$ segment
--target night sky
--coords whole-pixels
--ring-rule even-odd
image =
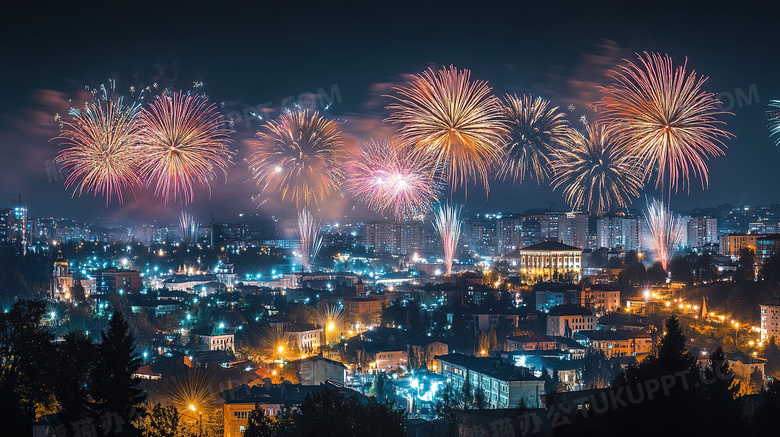
[[[722,118],[736,138],[728,140],[726,156],[710,161],[710,186],[705,192],[698,184],[672,198],[672,209],[681,210],[720,204],[751,205],[778,202],[780,150],[767,135],[765,112],[769,99],[780,99],[777,26],[778,6],[736,2],[683,6],[650,1],[609,4],[555,2],[541,7],[518,2],[492,4],[486,1],[432,5],[400,2],[322,3],[256,1],[243,4],[233,2],[185,3],[175,6],[152,3],[77,5],[75,1],[4,8],[0,17],[3,49],[0,88],[0,207],[10,206],[12,195],[21,195],[32,216],[55,216],[111,223],[174,222],[183,206],[168,205],[145,189],[125,194],[125,204],[106,207],[104,198],[85,193],[73,199],[60,180],[49,182],[43,162],[56,156],[58,128],[52,117],[66,114],[69,100],[84,102],[84,85],[94,88],[115,78],[119,91],[154,84],[188,90],[197,80],[204,83],[202,90],[215,102],[225,102],[223,112],[236,117],[260,105],[278,114],[286,97],[309,96],[321,89],[336,100],[326,113],[344,121],[345,139],[355,144],[367,136],[388,136],[392,129],[382,125],[391,85],[405,83],[405,75],[446,64],[471,69],[473,78],[488,80],[496,94],[510,92],[539,94],[565,109],[571,103],[577,108],[568,115],[576,127],[582,114],[592,120],[597,116],[584,105],[600,97],[595,86],[608,84],[605,73],[625,58],[635,59],[634,53],[648,51],[667,53],[680,65],[687,56],[689,68],[709,77],[704,89],[719,94],[732,115]],[[258,120],[236,118],[233,148],[238,151],[226,182],[214,181],[211,190],[197,189],[194,202],[184,208],[201,220],[237,220],[240,213],[292,220],[294,208],[269,192],[253,201],[258,191],[246,167],[247,143],[261,124]],[[546,186],[493,182],[488,199],[483,189],[469,186],[465,212],[522,211],[531,208],[567,209],[561,195]],[[321,206],[317,215],[324,219],[354,220],[379,217],[354,203],[348,195]],[[461,203],[465,194],[462,188],[451,197]],[[736,96],[752,92],[752,100],[739,101]]]

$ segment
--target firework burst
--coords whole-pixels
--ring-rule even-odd
[[[460,217],[461,207],[445,206],[440,206],[434,210],[434,217],[433,226],[441,238],[444,251],[446,274],[450,275],[452,271],[453,260],[457,249],[461,231],[461,222]]]
[[[563,187],[564,196],[568,204],[575,210],[584,209],[593,214],[602,215],[616,208],[624,208],[639,196],[639,191],[642,187],[642,178],[637,165],[638,161],[617,144],[604,126],[598,123],[587,124],[587,137],[573,129],[569,137],[569,145],[559,150],[552,162],[554,173],[552,183],[554,190]]]
[[[156,181],[155,195],[164,197],[166,205],[170,200],[180,199],[186,205],[193,200],[194,183],[198,183],[210,189],[210,181],[214,180],[218,170],[227,178],[227,167],[232,153],[228,148],[230,130],[215,104],[209,104],[208,100],[200,95],[178,92],[159,95],[150,104],[148,109],[144,108],[141,112],[142,127],[140,149],[141,173],[149,185]]]
[[[281,193],[282,199],[294,201],[296,205],[322,202],[328,195],[337,190],[344,178],[344,162],[347,157],[346,147],[342,141],[339,127],[335,122],[325,119],[317,111],[301,110],[294,110],[268,122],[265,126],[265,130],[257,133],[257,141],[252,143],[253,152],[249,165],[258,185],[270,186]]]
[[[349,190],[360,200],[376,211],[392,210],[396,219],[403,219],[410,216],[428,212],[441,191],[442,185],[437,177],[435,162],[430,158],[414,157],[408,147],[397,147],[386,140],[377,141],[369,139],[364,142],[355,159],[348,180]]]
[[[320,231],[320,221],[314,218],[310,211],[304,209],[298,212],[297,232],[301,248],[302,264],[305,270],[309,270],[313,262],[316,258],[322,246],[322,237],[319,235]]]
[[[182,234],[182,238],[183,242],[188,243],[192,243],[196,241],[198,235],[199,229],[199,223],[195,220],[193,216],[185,212],[182,212],[179,221],[180,227]]]
[[[488,173],[502,158],[504,139],[509,132],[498,100],[490,94],[491,88],[483,81],[471,81],[469,70],[458,70],[453,66],[436,71],[430,69],[414,76],[406,86],[395,88],[397,95],[391,97],[397,101],[387,106],[392,112],[387,121],[400,124],[399,137],[402,145],[411,147],[416,156],[429,156],[434,158],[436,163],[443,165],[450,185],[453,189],[465,184],[471,179],[479,181],[488,189]]]
[[[138,156],[136,149],[140,124],[138,115],[140,104],[125,104],[122,97],[114,98],[103,97],[86,103],[83,110],[72,108],[70,112],[74,122],[62,122],[62,132],[56,139],[63,140],[62,145],[69,147],[60,151],[55,159],[69,175],[65,182],[66,188],[75,185],[73,196],[84,191],[98,193],[106,197],[106,207],[115,194],[121,205],[123,201],[122,190],[141,184],[138,172]]]
[[[671,58],[667,55],[645,53],[638,64],[628,61],[609,74],[616,82],[612,85],[602,89],[604,95],[599,103],[603,116],[611,130],[613,137],[622,139],[630,154],[636,156],[643,162],[645,180],[655,175],[655,185],[668,193],[681,187],[690,186],[690,177],[701,178],[702,188],[706,187],[708,180],[707,158],[725,154],[723,139],[733,136],[719,127],[725,123],[717,119],[716,115],[725,113],[717,108],[719,102],[712,93],[701,91],[706,78],[686,71],[687,63],[674,69]]]
[[[768,124],[770,137],[776,136],[775,141],[775,146],[780,145],[780,100],[770,100],[769,105],[768,103],[769,108],[767,111]]]
[[[505,158],[501,167],[499,174],[504,180],[508,177],[514,182],[522,183],[526,176],[540,183],[552,177],[550,162],[556,151],[567,139],[572,129],[563,112],[558,111],[558,107],[550,107],[549,101],[538,97],[534,98],[529,95],[518,96],[508,94],[504,97],[503,106],[504,112],[510,128],[510,135],[505,147]]]
[[[663,202],[655,199],[648,202],[647,211],[645,214],[648,226],[652,235],[653,244],[653,248],[659,261],[664,269],[667,269],[669,263],[672,258],[677,245],[681,243],[683,230],[682,223],[680,216],[673,213],[665,206]]]

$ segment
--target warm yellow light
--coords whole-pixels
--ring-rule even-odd
[[[279,344],[278,349],[279,353],[283,353],[284,349],[284,346],[280,345]]]
[[[328,325],[328,329],[331,330],[333,330],[335,327],[334,323],[332,322],[331,321]]]
[[[486,355],[486,350],[481,350],[481,353],[483,356]]]
[[[192,411],[196,411],[196,408],[194,404],[190,404],[189,407],[190,410]]]

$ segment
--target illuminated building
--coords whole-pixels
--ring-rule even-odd
[[[596,330],[596,316],[586,308],[578,305],[563,305],[552,308],[548,313],[546,320],[546,336],[559,336],[572,338],[573,333],[582,330]]]
[[[745,248],[749,248],[756,252],[756,243],[757,239],[765,235],[759,234],[727,233],[719,237],[719,253],[725,256],[738,257],[741,249]]]
[[[614,331],[610,330],[585,330],[576,332],[572,338],[583,345],[592,349],[604,352],[606,358],[643,355],[651,352],[653,348],[652,335],[646,332],[627,330]]]
[[[344,300],[344,310],[346,321],[351,330],[359,332],[381,325],[382,310],[386,303],[386,299],[382,299],[372,296],[368,297],[357,297]]]
[[[530,408],[541,408],[540,395],[544,394],[544,381],[534,375],[529,369],[512,365],[491,357],[477,357],[455,353],[437,357],[441,365],[441,374],[451,382],[457,390],[461,390],[467,379],[473,390],[481,390],[484,396],[486,407],[491,409],[506,408],[513,408],[518,405],[524,405]]]
[[[520,249],[516,252],[519,256],[522,277],[530,281],[579,281],[582,271],[581,263],[583,249],[552,241],[546,241]]]
[[[432,366],[435,366],[436,361],[434,357],[449,354],[449,349],[448,345],[439,341],[433,341],[427,342],[423,340],[421,341],[412,341],[408,343],[411,351],[418,359],[421,364],[426,365],[427,368],[432,369]]]
[[[330,381],[314,386],[308,386],[286,382],[281,384],[271,384],[269,379],[264,384],[251,387],[244,385],[222,392],[219,396],[224,400],[223,413],[224,437],[242,437],[248,425],[249,417],[257,405],[267,416],[274,417],[284,408],[294,408],[303,402],[307,395],[313,394],[323,390],[336,390],[348,397],[356,396],[365,399],[363,395],[357,392]]]
[[[702,247],[708,244],[718,244],[717,222],[717,218],[705,217],[690,217],[687,222],[687,246],[697,248]]]
[[[556,341],[552,338],[544,335],[536,334],[532,334],[530,335],[514,336],[506,338],[506,351],[541,350],[552,350],[556,349]]]
[[[234,334],[230,332],[222,325],[216,326],[199,330],[193,330],[192,334],[193,338],[193,343],[203,350],[212,351],[218,351],[222,350],[227,351],[234,351]]]
[[[769,235],[763,235],[756,240],[755,262],[757,271],[773,256],[780,254],[780,234],[771,234]]]
[[[103,270],[99,270],[93,273],[95,280],[95,289],[97,294],[119,294],[130,293],[134,294],[140,292],[143,286],[139,271],[123,269],[110,268]]]
[[[377,251],[384,251],[394,255],[405,255],[415,253],[423,252],[425,248],[426,238],[426,234],[425,224],[421,221],[405,221],[401,222],[387,221],[374,221],[365,224],[365,230],[364,243],[365,247],[373,249]]]
[[[780,298],[776,298],[767,302],[760,304],[761,330],[761,340],[765,341],[771,338],[780,338]]]
[[[344,364],[321,356],[313,356],[305,358],[286,362],[287,369],[292,370],[296,372],[299,383],[305,386],[318,386],[328,381],[342,385],[346,384],[346,375],[347,369]]]
[[[73,278],[69,268],[69,263],[63,256],[61,248],[58,253],[58,257],[54,264],[54,268],[52,274],[50,287],[51,287],[51,299],[70,299],[70,290],[73,285]]]
[[[543,216],[541,224],[541,238],[548,240],[556,240],[564,244],[580,248],[587,248],[588,246],[589,214],[584,212],[548,212]]]
[[[642,236],[642,228],[640,219],[635,217],[614,216],[598,218],[596,224],[596,248],[613,248],[620,247],[626,252],[632,250],[641,251],[643,246]]]

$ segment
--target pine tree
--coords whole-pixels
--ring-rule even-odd
[[[93,377],[92,395],[95,401],[97,411],[101,418],[113,418],[112,423],[108,424],[106,419],[100,420],[112,430],[103,429],[104,433],[108,434],[112,431],[121,436],[137,436],[141,434],[131,422],[144,413],[141,406],[146,396],[138,386],[140,381],[132,376],[141,365],[142,361],[135,351],[135,340],[122,313],[117,310],[109,321],[109,329],[101,333],[101,343],[98,347],[98,358]],[[116,431],[121,427],[121,432]]]
[[[712,432],[722,433],[726,435],[740,433],[742,418],[742,406],[736,395],[740,389],[740,384],[734,381],[734,375],[730,368],[724,352],[720,346],[709,356],[709,364],[704,372],[706,385],[705,393],[708,403],[707,408],[708,416],[705,420],[707,426],[711,427]]]
[[[90,398],[88,387],[97,358],[97,349],[90,339],[84,334],[80,332],[74,332],[66,335],[58,348],[56,359],[56,377],[54,381],[54,393],[60,406],[59,415],[61,423],[71,424],[85,417],[94,416],[94,406]]]
[[[28,435],[36,415],[36,410],[43,406],[49,406],[51,399],[51,363],[55,352],[51,343],[54,336],[40,323],[46,310],[44,301],[21,300],[16,302],[8,313],[0,313],[0,409],[6,419],[3,423],[2,435]]]

